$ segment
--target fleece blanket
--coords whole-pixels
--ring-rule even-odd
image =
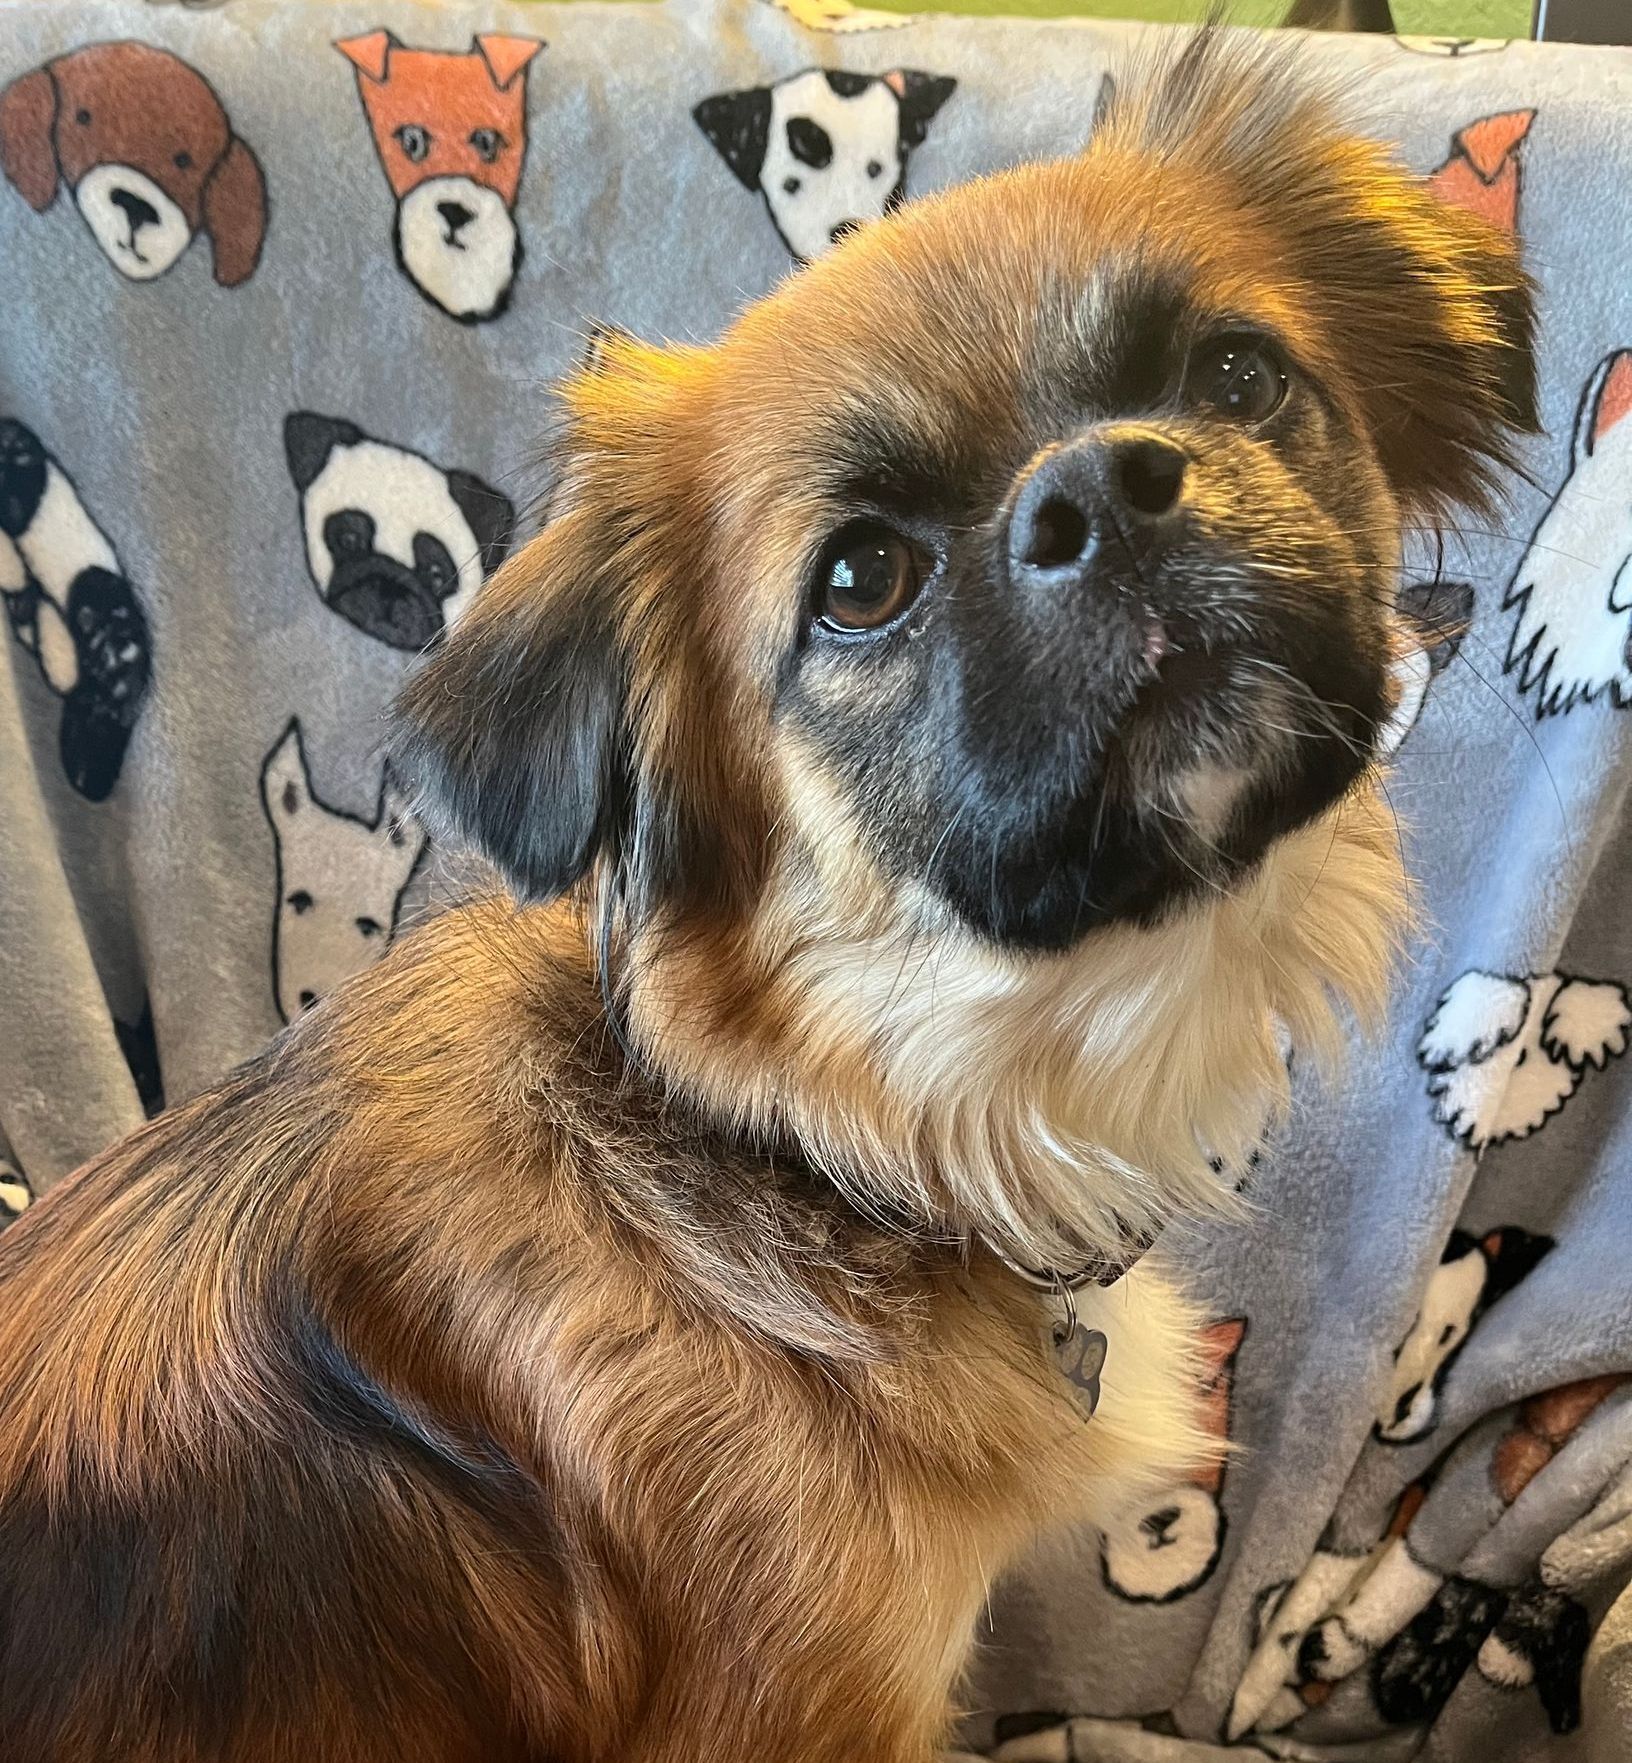
[[[831,0],[681,0],[642,6],[233,1],[216,8],[108,0],[7,0],[0,25],[0,1214],[11,1214],[148,1113],[205,1085],[382,951],[437,892],[438,863],[381,758],[379,711],[418,653],[461,617],[524,527],[548,382],[599,319],[651,336],[706,340],[738,306],[901,198],[1081,142],[1130,27],[877,15]],[[1104,1533],[1058,1537],[995,1593],[968,1697],[967,1745],[1009,1760],[1193,1763],[1241,1751],[1297,1758],[1632,1756],[1632,1499],[1632,954],[1624,800],[1632,762],[1632,52],[1383,37],[1311,44],[1350,69],[1359,110],[1441,189],[1522,235],[1542,286],[1544,415],[1506,522],[1421,534],[1401,588],[1404,607],[1443,632],[1411,679],[1391,789],[1424,915],[1386,1035],[1326,1085],[1292,1054],[1297,1110],[1253,1172],[1251,1221],[1173,1233],[1165,1245],[1207,1307],[1205,1410],[1234,1453]]]

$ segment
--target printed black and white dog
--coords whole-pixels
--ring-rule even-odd
[[[0,420],[0,591],[14,636],[34,657],[47,684],[62,701],[58,751],[71,787],[89,801],[102,801],[113,791],[152,673],[147,619],[110,543],[85,508],[72,481],[31,430],[16,420]]]
[[[881,75],[809,69],[771,85],[715,94],[696,106],[692,115],[743,187],[761,193],[774,226],[791,253],[803,262],[814,258],[864,222],[879,218],[903,200],[908,156],[924,140],[930,123],[955,89],[955,79],[899,68]]]

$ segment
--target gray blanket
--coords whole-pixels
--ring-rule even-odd
[[[416,0],[186,9],[127,0],[9,0],[0,11],[0,1143],[0,1214],[12,1212],[162,1103],[202,1087],[378,953],[434,892],[437,865],[380,758],[379,710],[419,651],[459,618],[524,528],[548,382],[598,319],[650,335],[707,339],[735,308],[897,198],[1084,141],[1101,79],[1129,34],[1115,27],[854,14],[837,0],[442,7]],[[1359,109],[1442,189],[1523,235],[1543,286],[1545,417],[1504,529],[1422,533],[1402,590],[1432,641],[1412,679],[1391,791],[1425,911],[1386,1036],[1324,1087],[1293,1052],[1296,1116],[1252,1172],[1253,1221],[1174,1234],[1165,1245],[1208,1307],[1206,1411],[1236,1452],[1107,1534],[1057,1539],[997,1594],[970,1696],[969,1744],[1007,1757],[1189,1763],[1234,1745],[1297,1758],[1631,1756],[1632,1620],[1612,1608],[1632,1574],[1632,1154],[1626,793],[1632,737],[1632,53],[1378,39],[1312,47],[1352,67]]]

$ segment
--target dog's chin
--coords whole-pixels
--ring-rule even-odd
[[[1038,953],[1061,952],[1108,926],[1156,927],[1199,902],[1232,896],[1280,841],[1329,810],[1353,788],[1373,760],[1378,722],[1369,712],[1347,715],[1343,727],[1298,727],[1288,704],[1242,693],[1222,660],[1186,679],[1161,677],[1135,693],[1092,763],[1048,793],[1039,792],[997,836],[983,827],[944,851],[934,870],[934,887],[969,928],[998,945]]]
[[[399,261],[411,280],[429,300],[460,322],[472,324],[494,319],[505,311],[524,255],[519,233],[509,210],[499,194],[464,177],[437,177],[420,184],[401,201],[395,225],[395,243]]]

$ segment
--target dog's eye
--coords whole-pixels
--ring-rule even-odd
[[[874,159],[868,161],[866,168],[868,177],[875,180],[882,175],[884,168],[882,162]]]
[[[1232,421],[1247,425],[1261,423],[1279,409],[1289,390],[1289,375],[1278,354],[1266,340],[1243,332],[1223,336],[1195,351],[1187,366],[1184,385],[1188,402],[1207,404]]]
[[[414,163],[422,162],[429,154],[433,141],[430,131],[421,125],[411,123],[400,126],[395,132],[395,138],[407,158]]]
[[[929,572],[929,558],[907,538],[878,522],[856,522],[837,533],[824,552],[818,576],[818,621],[829,630],[848,632],[876,630],[895,620],[913,604]]]
[[[184,150],[173,155],[173,164],[177,169],[185,171],[191,169],[193,162],[191,154]]]
[[[287,898],[287,902],[298,915],[303,914],[310,910],[314,904],[313,896],[308,891],[301,889],[290,893]]]
[[[506,143],[505,137],[496,129],[484,127],[474,130],[469,137],[469,143],[483,161],[490,164],[494,162]]]
[[[81,108],[75,113],[75,121],[80,126],[88,126],[92,120],[91,112],[87,109]]]
[[[362,916],[355,919],[356,928],[365,937],[375,937],[382,933],[383,927],[377,920],[369,916]]]

